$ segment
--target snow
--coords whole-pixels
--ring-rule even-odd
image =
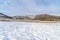
[[[24,22],[0,22],[0,40],[47,40],[45,39],[50,40],[60,40],[60,23],[38,23]]]

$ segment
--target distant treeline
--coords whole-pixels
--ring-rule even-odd
[[[30,20],[35,21],[33,20],[45,21],[60,21],[60,16],[49,15],[47,14],[43,14],[32,16],[34,15],[28,16],[15,16],[11,17],[6,15],[2,13],[0,13],[0,20],[9,20],[7,21],[12,20]]]
[[[33,20],[37,20],[46,21],[60,21],[60,16],[55,16],[46,14],[42,14],[40,15],[36,15],[35,19]]]

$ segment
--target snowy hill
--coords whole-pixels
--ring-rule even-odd
[[[30,21],[28,22],[35,21],[60,21],[60,16],[57,16],[45,14],[36,15],[32,15],[20,16],[13,16],[11,17],[2,13],[0,13],[0,21]]]
[[[0,18],[11,18],[11,17],[6,15],[2,13],[0,13]]]
[[[0,13],[0,21],[5,21],[6,20],[7,21],[11,19],[12,17],[6,15],[2,13]]]

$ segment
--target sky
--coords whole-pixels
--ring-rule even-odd
[[[10,16],[23,15],[32,15],[43,14],[47,14],[60,15],[60,0],[0,0],[0,12]]]

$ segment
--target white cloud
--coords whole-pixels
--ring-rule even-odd
[[[32,16],[33,14],[39,14],[39,13],[50,13],[50,12],[54,12],[55,13],[55,12],[57,13],[60,10],[58,6],[55,6],[53,3],[51,5],[50,2],[51,2],[50,0],[43,0],[43,1],[40,0],[42,4],[40,4],[38,5],[37,2],[36,2],[37,0],[5,0],[3,5],[0,6],[0,12],[7,13],[8,15],[28,15],[31,14]],[[44,3],[45,2],[50,3],[46,6]],[[44,5],[43,7],[42,5]],[[52,1],[53,2],[53,1]]]

